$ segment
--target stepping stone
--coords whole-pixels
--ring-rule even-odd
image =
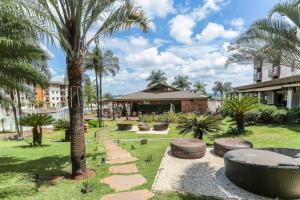
[[[110,160],[108,160],[108,163],[111,164],[122,164],[137,161],[135,160],[139,160],[137,158],[133,157],[129,157],[125,158],[121,158]]]
[[[136,164],[129,164],[127,165],[113,166],[109,167],[109,173],[114,174],[124,174],[137,173],[138,171]]]
[[[137,186],[142,185],[145,183],[146,183],[146,179],[141,175],[140,174],[136,174],[134,175],[115,175],[108,177],[104,178],[101,182],[107,184],[113,189],[117,191],[123,191],[131,189]]]
[[[154,195],[153,193],[148,190],[144,189],[145,190],[140,190],[129,192],[124,192],[112,194],[106,195],[99,199],[102,200],[147,200],[153,197]]]

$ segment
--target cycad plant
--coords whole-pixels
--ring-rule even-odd
[[[238,97],[234,97],[230,99],[226,99],[224,104],[224,108],[233,113],[236,122],[237,130],[240,133],[244,133],[245,131],[245,127],[244,114],[248,111],[252,110],[253,109],[257,106],[258,102],[259,101],[255,98],[244,96],[240,98]]]
[[[23,115],[20,119],[20,124],[24,126],[30,126],[34,128],[32,128],[33,138],[33,144],[34,146],[39,145],[39,146],[42,145],[42,126],[49,125],[53,123],[54,121],[53,117],[47,114],[43,113],[31,113]]]
[[[208,133],[215,132],[216,132],[222,129],[220,129],[221,118],[217,116],[201,116],[197,117],[191,117],[193,118],[185,117],[181,119],[180,118],[179,124],[177,127],[177,128],[180,132],[180,134],[183,134],[192,133],[192,134],[194,138],[203,139],[203,135]]]

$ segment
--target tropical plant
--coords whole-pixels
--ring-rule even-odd
[[[208,133],[215,132],[216,132],[222,129],[220,128],[221,118],[217,116],[202,116],[198,117],[192,117],[194,118],[185,117],[181,119],[177,128],[180,132],[180,134],[183,134],[192,133],[194,138],[203,139],[203,135]]]
[[[147,87],[148,86],[149,87],[156,84],[161,83],[162,83],[166,84],[167,80],[166,75],[165,77],[165,72],[164,72],[160,70],[156,71],[151,71],[151,73],[146,80],[148,83]]]
[[[85,80],[84,90],[85,102],[85,103],[90,106],[91,112],[93,112],[93,102],[95,102],[96,97],[94,93],[94,88],[91,81],[89,77]]]
[[[245,113],[253,109],[257,106],[257,99],[250,97],[244,96],[240,98],[238,97],[234,97],[230,99],[226,99],[224,104],[223,106],[231,112],[233,113],[236,122],[237,130],[240,134],[241,133],[245,132]]]
[[[65,1],[51,0],[25,1],[21,0],[11,0],[14,5],[11,9],[11,12],[21,12],[18,10],[26,10],[29,16],[32,21],[41,21],[47,26],[54,30],[57,39],[61,47],[64,51],[66,55],[67,70],[69,85],[68,95],[69,97],[68,105],[69,104],[71,140],[71,151],[72,173],[73,178],[86,176],[86,152],[83,125],[82,65],[85,54],[91,43],[101,36],[107,36],[112,34],[119,30],[124,30],[136,25],[140,27],[143,31],[147,31],[148,27],[148,22],[143,12],[130,1],[126,0],[104,0],[100,1],[90,0],[63,0]],[[43,28],[40,32],[45,32]]]
[[[113,52],[111,50],[107,50],[104,54],[102,53],[101,49],[96,46],[91,54],[89,52],[84,61],[85,70],[94,70],[96,79],[96,88],[97,110],[97,114],[99,121],[99,125],[101,128],[102,124],[102,83],[103,77],[109,75],[115,76],[119,70],[119,61],[118,57],[114,56]]]
[[[34,22],[30,21],[22,11],[14,12],[16,9],[12,1],[6,0],[0,1],[0,88],[2,89],[0,93],[0,103],[10,103],[12,108],[15,120],[16,128],[19,138],[22,138],[22,127],[19,128],[17,117],[17,109],[18,107],[19,116],[22,116],[20,93],[30,93],[31,89],[27,86],[32,85],[34,86],[39,85],[44,88],[47,84],[49,78],[43,74],[49,71],[47,61],[49,58],[49,53],[42,47],[38,41],[38,32],[34,29],[38,29],[44,25],[39,26]],[[6,94],[2,91],[8,91],[9,95]],[[14,99],[16,95],[17,99]]]
[[[54,120],[50,115],[43,113],[31,113],[23,115],[20,119],[20,124],[24,126],[30,126],[34,128],[32,128],[33,138],[33,144],[34,146],[38,145],[42,145],[42,126],[53,124]]]
[[[205,90],[206,84],[205,83],[198,81],[194,84],[194,91],[199,94],[203,95],[207,95],[206,88]]]
[[[225,82],[223,83],[219,81],[216,81],[214,87],[212,89],[215,94],[215,95],[219,93],[220,93],[221,99],[222,101],[224,98],[224,94],[228,94],[227,93],[233,90],[230,82]]]
[[[68,141],[70,141],[70,121],[65,119],[60,119],[56,121],[54,125],[55,129],[64,129],[65,131],[65,139],[63,140]]]
[[[114,99],[113,98],[113,95],[112,94],[108,92],[107,94],[106,92],[103,96],[103,98],[110,100]]]
[[[181,90],[186,90],[190,89],[191,82],[189,82],[188,77],[189,76],[183,76],[179,75],[174,78],[174,83],[173,81],[172,85]]]

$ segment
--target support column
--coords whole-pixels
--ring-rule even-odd
[[[244,96],[243,95],[242,93],[238,93],[239,100],[240,99]]]
[[[270,91],[268,94],[267,99],[267,104],[270,105],[274,105],[274,98],[275,94],[274,91]]]
[[[287,108],[291,109],[292,108],[293,94],[293,89],[291,88],[289,88],[287,92]]]
[[[257,93],[258,103],[261,103],[261,93],[263,92],[259,92]]]

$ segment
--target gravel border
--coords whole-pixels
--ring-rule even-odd
[[[243,199],[247,200],[251,199],[260,200],[268,200],[269,198],[262,197],[248,192],[238,187],[228,180],[224,173],[224,162],[222,158],[215,155],[212,148],[207,148],[205,157],[198,159],[181,159],[173,157],[170,152],[170,147],[168,147],[164,155],[152,186],[152,191],[157,192],[165,192],[176,191],[176,192],[192,194],[196,196],[210,196],[222,199]]]

